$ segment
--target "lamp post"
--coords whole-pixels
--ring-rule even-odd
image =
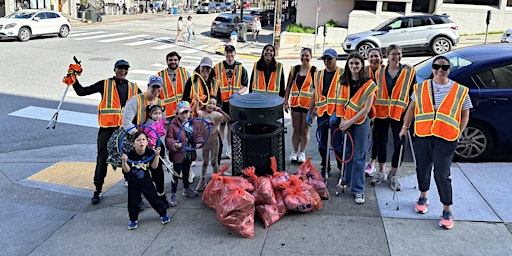
[[[316,42],[318,31],[318,20],[319,12],[321,7],[320,6],[320,0],[318,0],[317,3],[316,14],[315,29],[315,33],[313,49],[313,54],[317,53],[316,52]]]

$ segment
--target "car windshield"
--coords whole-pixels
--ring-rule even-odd
[[[379,31],[383,29],[385,27],[389,25],[387,24],[391,24],[390,23],[395,21],[395,19],[391,20],[387,20],[379,25],[370,31]]]
[[[33,12],[15,12],[17,13],[12,13],[6,16],[5,18],[22,19],[29,19],[33,17],[35,13]]]
[[[234,20],[228,17],[218,17],[214,20],[216,21],[228,23],[232,23],[233,21]]]
[[[451,66],[451,72],[453,72],[464,67],[471,65],[473,62],[461,56],[454,52],[450,52],[445,55],[444,56],[448,58],[450,60]],[[415,66],[416,71],[416,75],[424,80],[429,79],[430,75],[432,74],[432,70],[431,66],[432,62],[435,57],[432,57],[422,62]]]

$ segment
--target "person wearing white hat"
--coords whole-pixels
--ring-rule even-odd
[[[197,66],[192,75],[186,82],[182,99],[184,101],[188,101],[191,105],[192,108],[194,108],[194,104],[201,104],[200,106],[208,104],[209,99],[212,95],[220,99],[220,91],[218,91],[215,85],[215,73],[213,69],[213,63],[212,59],[208,57],[204,57],[200,62],[199,66]]]

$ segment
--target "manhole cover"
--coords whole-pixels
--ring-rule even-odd
[[[88,60],[93,61],[109,61],[112,59],[103,57],[99,57],[97,58],[91,58]]]

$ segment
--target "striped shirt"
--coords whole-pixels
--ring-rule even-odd
[[[439,106],[446,96],[450,91],[454,83],[452,80],[449,80],[447,84],[438,84],[436,83],[432,80],[434,99],[435,104],[434,109],[437,110]],[[473,108],[473,107],[469,94],[467,94],[463,102],[462,109],[463,110],[469,109]],[[411,96],[411,101],[415,101],[415,97],[414,92]]]

